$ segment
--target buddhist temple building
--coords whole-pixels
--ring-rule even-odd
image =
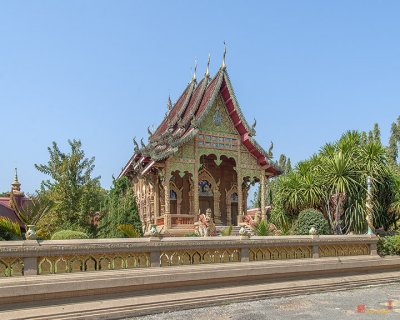
[[[9,219],[14,222],[18,222],[21,228],[25,230],[25,226],[21,222],[18,217],[15,211],[14,205],[18,206],[18,210],[24,207],[31,202],[31,199],[24,196],[26,195],[21,190],[21,185],[18,180],[17,169],[15,169],[15,173],[14,180],[11,184],[11,190],[7,197],[0,197],[0,217],[4,217]],[[12,197],[14,198],[14,202],[12,201]]]
[[[266,152],[255,140],[255,123],[250,127],[240,108],[225,66],[225,51],[222,66],[212,79],[209,74],[209,59],[206,73],[198,83],[196,77],[196,68],[192,79],[174,104],[168,98],[168,110],[162,122],[153,133],[148,129],[149,135],[147,145],[142,138],[140,147],[134,138],[135,147],[133,155],[118,177],[126,176],[130,179],[135,193],[139,211],[145,231],[152,225],[156,225],[158,230],[164,229],[173,235],[181,235],[193,232],[198,217],[210,207],[215,225],[240,225],[247,210],[247,198],[250,185],[261,182],[261,212],[265,216],[265,179],[279,175],[282,171],[271,160],[271,152]]]

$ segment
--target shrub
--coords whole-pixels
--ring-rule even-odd
[[[381,237],[379,240],[377,244],[377,249],[379,254],[382,255],[400,255],[400,235],[393,235],[395,236],[391,236]]]
[[[188,234],[185,234],[184,237],[201,237],[201,235],[197,233],[192,233]]]
[[[285,232],[291,228],[292,224],[292,219],[291,215],[286,212],[282,207],[278,206],[277,206],[273,208],[270,214],[270,220],[277,228],[281,229]]]
[[[117,227],[118,231],[119,230],[129,238],[139,238],[140,236],[139,232],[136,231],[134,227],[130,224],[122,224]]]
[[[89,237],[86,233],[78,231],[68,230],[63,230],[61,231],[55,232],[51,238],[51,240],[60,240],[79,239],[89,239]]]
[[[316,229],[316,234],[321,235],[325,234],[329,234],[329,225],[327,220],[322,213],[313,209],[306,209],[301,211],[298,217],[296,228],[296,233],[299,235],[308,235],[312,226]]]
[[[220,235],[223,236],[230,236],[232,232],[233,226],[231,225],[229,226],[224,228],[220,230]]]

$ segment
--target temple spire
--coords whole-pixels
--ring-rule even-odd
[[[226,68],[225,62],[226,48],[226,44],[224,40],[224,45],[225,49],[224,47],[223,61],[222,63],[221,70],[225,70]]]
[[[193,79],[191,80],[195,81],[196,80],[196,76],[197,62],[197,58],[195,61],[195,66],[194,70]]]
[[[207,65],[207,69],[205,74],[205,78],[206,76],[208,79],[209,75],[209,71],[210,57],[210,53],[209,56]]]
[[[19,191],[20,191],[20,187],[21,185],[18,180],[17,172],[17,168],[15,168],[15,175],[13,183],[11,184],[12,186],[12,190]]]
[[[171,110],[172,104],[171,99],[169,94],[167,105],[169,110],[170,108]]]

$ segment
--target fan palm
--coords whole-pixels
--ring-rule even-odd
[[[20,239],[22,239],[21,229],[18,223],[13,221],[6,217],[1,216],[0,219],[0,231],[9,233],[19,238]]]
[[[140,235],[131,224],[122,224],[118,226],[117,229],[124,233],[128,238],[139,238],[140,236]]]
[[[43,194],[32,197],[30,202],[25,206],[19,207],[16,202],[14,197],[11,192],[11,201],[16,214],[20,220],[25,226],[30,225],[36,225],[54,206],[54,202],[44,195]]]

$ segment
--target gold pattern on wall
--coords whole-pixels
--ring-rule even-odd
[[[351,244],[347,245],[320,245],[319,248],[319,256],[320,258],[325,257],[348,256],[365,255],[369,255],[370,253],[370,249],[368,244]]]
[[[214,104],[200,126],[200,129],[215,132],[228,133],[233,134],[237,134],[238,132],[234,126],[233,122],[230,117],[228,113],[227,109],[224,103],[222,95],[219,93],[215,100]],[[221,120],[219,126],[215,122],[215,117],[218,113]]]
[[[242,178],[249,177],[251,182],[253,182],[255,179],[256,178],[259,180],[261,180],[261,174],[262,174],[260,170],[251,169],[247,168],[243,168],[241,169],[242,173]]]
[[[160,258],[160,262],[161,266],[170,266],[183,265],[200,264],[221,263],[236,262],[240,262],[240,249],[209,249],[207,250],[189,250],[169,251],[165,251],[161,253]]]
[[[258,166],[260,166],[257,161],[257,160],[253,155],[248,152],[242,152],[241,155],[241,163],[246,166],[260,167]]]
[[[227,150],[223,150],[208,148],[199,148],[198,150],[198,154],[199,160],[202,155],[209,155],[213,154],[218,158],[215,161],[217,165],[220,165],[222,161],[221,156],[226,156],[229,160],[229,158],[233,158],[237,164],[237,152]]]
[[[176,159],[182,159],[183,157],[183,150],[182,146],[180,147],[179,147],[177,152],[174,153],[172,157]]]
[[[182,162],[176,161],[170,161],[169,163],[170,173],[170,177],[172,176],[171,172],[179,171],[179,174],[182,178],[185,174],[185,172],[187,172],[193,175],[194,175],[194,163],[186,162],[180,161]]]
[[[38,267],[38,274],[56,274],[72,272],[97,271],[104,270],[112,270],[145,267],[150,267],[150,262],[149,253],[119,253],[115,254],[98,254],[88,255],[66,256],[59,256],[43,257],[39,258]]]
[[[194,153],[194,146],[192,145],[184,145],[183,148],[184,148],[184,152],[183,155],[184,159],[193,159],[195,158]]]
[[[23,272],[24,268],[23,260],[19,258],[0,258],[0,277],[21,276],[23,276]]]
[[[307,258],[311,258],[312,254],[312,247],[308,246],[300,246],[298,247],[281,247],[253,248],[249,248],[249,260],[252,261],[275,260],[296,259]]]

